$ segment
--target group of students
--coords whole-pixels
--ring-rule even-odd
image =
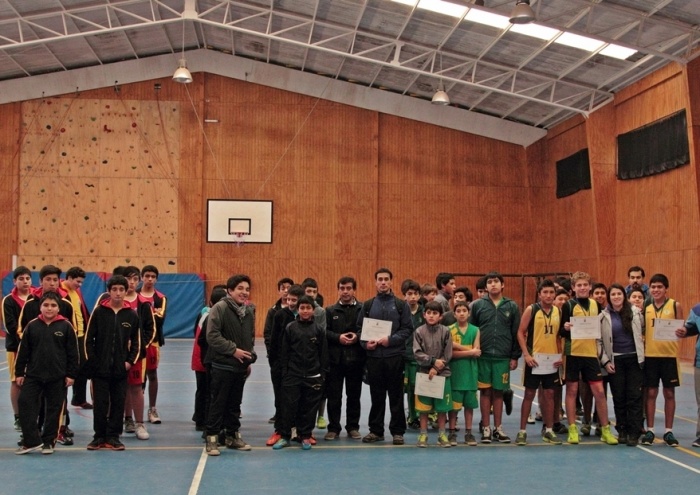
[[[538,390],[543,442],[556,445],[564,442],[556,434],[566,433],[566,443],[575,444],[593,432],[591,417],[597,418],[596,433],[605,444],[651,445],[656,437],[654,418],[660,382],[663,388],[665,419],[664,443],[671,446],[679,445],[672,431],[675,408],[674,390],[680,383],[677,339],[698,334],[699,304],[684,323],[681,305],[668,297],[669,280],[662,274],[653,275],[646,287],[642,268],[630,268],[630,286],[592,284],[590,275],[578,271],[568,279],[542,280],[537,287],[537,301],[521,311],[514,301],[504,296],[504,277],[493,271],[478,281],[475,301],[468,287],[457,288],[453,274],[439,273],[434,286],[406,279],[401,285],[402,298],[394,294],[392,271],[381,267],[375,274],[376,296],[362,303],[355,298],[356,282],[351,276],[338,279],[338,301],[324,309],[318,301],[318,285],[311,278],[296,286],[289,277],[278,281],[279,300],[267,311],[264,336],[274,396],[273,432],[265,444],[276,450],[288,447],[295,438],[305,450],[316,444],[312,429],[326,426],[323,411],[327,400],[327,441],[338,440],[344,427],[348,438],[370,444],[385,440],[384,417],[388,398],[390,419],[388,427],[393,445],[403,445],[407,428],[419,429],[417,446],[427,447],[429,423],[438,429],[437,446],[448,447],[458,445],[457,422],[460,409],[464,409],[464,444],[478,445],[472,426],[475,408],[480,410],[480,443],[511,443],[502,425],[504,403],[507,414],[512,408],[510,373],[524,357],[524,397],[516,445],[527,445],[527,424],[536,423],[530,411]],[[254,311],[242,311],[250,306],[244,296],[235,301],[238,282],[243,281],[248,296],[250,280],[234,279],[218,292],[223,299],[210,310],[227,311],[250,318],[245,341],[229,340],[212,353],[211,345],[221,337],[221,322],[213,329],[200,319],[196,351],[208,342],[210,362],[200,373],[217,373],[216,354],[223,353],[229,360],[233,349],[242,349],[227,372],[240,375],[231,407],[205,414],[206,404],[196,405],[193,420],[206,421],[206,451],[211,455],[220,455],[219,445],[248,450],[251,446],[241,441],[237,446],[231,439],[240,437],[240,403],[244,382],[254,358]],[[360,434],[360,398],[363,381],[369,385],[371,400],[367,435]],[[439,395],[416,393],[416,381],[423,381],[443,377]],[[598,322],[600,336],[582,335],[573,327],[587,318]],[[616,437],[611,429],[606,400],[608,384],[613,397]],[[672,319],[674,337],[656,335],[655,327]],[[370,328],[378,319],[391,323],[377,336]],[[212,403],[222,400],[220,388],[212,387],[209,396]],[[561,395],[565,384],[566,426],[562,424]],[[345,425],[341,424],[344,387],[345,391]],[[697,437],[692,446],[700,447],[700,415]],[[404,393],[408,400],[408,415],[404,408]],[[582,417],[580,430],[576,423],[577,415]]]
[[[148,265],[140,269],[133,266],[116,267],[106,285],[108,291],[100,296],[92,311],[88,311],[80,289],[87,274],[81,267],[72,267],[67,271],[65,280],[61,280],[61,269],[53,265],[44,265],[39,272],[39,287],[31,287],[31,271],[22,265],[13,271],[14,289],[2,300],[2,316],[6,334],[5,340],[11,385],[10,396],[15,418],[15,429],[22,432],[17,455],[38,451],[44,454],[53,454],[56,443],[72,446],[74,433],[69,427],[70,417],[67,405],[67,388],[73,387],[72,406],[93,410],[94,437],[86,449],[125,450],[120,438],[124,431],[135,434],[138,439],[147,440],[150,436],[144,425],[144,391],[148,389],[149,400],[148,421],[153,424],[162,423],[156,408],[160,347],[164,344],[163,325],[166,312],[166,297],[154,287],[160,272],[154,265]],[[87,401],[87,384],[90,379],[93,403]]]

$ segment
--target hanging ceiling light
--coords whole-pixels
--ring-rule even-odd
[[[182,56],[179,61],[179,66],[176,70],[173,75],[173,81],[180,83],[185,84],[191,83],[193,80],[192,76],[186,65],[186,60],[184,55],[185,45],[185,22],[183,18],[182,43]]]
[[[526,24],[531,22],[535,20],[535,14],[533,10],[530,6],[530,0],[517,0],[516,5],[514,9],[511,14],[509,21],[514,24]]]
[[[448,95],[444,89],[443,80],[440,77],[438,85],[438,89],[432,98],[431,103],[437,105],[450,105],[450,100]],[[442,51],[439,52],[440,58],[440,73],[442,73]]]
[[[450,100],[448,94],[444,90],[443,82],[440,80],[438,85],[438,89],[431,99],[432,104],[441,105],[450,105]]]

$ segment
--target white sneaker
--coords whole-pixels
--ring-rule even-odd
[[[535,424],[535,418],[530,414],[527,419],[527,424]]]
[[[143,423],[138,423],[136,426],[135,433],[136,437],[140,440],[147,440],[151,437],[150,436],[145,427]]]
[[[149,408],[148,411],[148,419],[150,423],[155,424],[161,424],[161,419],[155,407],[153,408]]]

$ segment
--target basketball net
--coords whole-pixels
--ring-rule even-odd
[[[234,232],[233,234],[235,237],[234,243],[235,243],[237,247],[241,247],[245,242],[244,237],[246,234],[243,232]]]

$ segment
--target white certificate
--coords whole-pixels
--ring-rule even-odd
[[[684,325],[684,320],[674,319],[663,319],[655,318],[653,321],[654,328],[653,335],[653,340],[660,341],[677,341],[678,339],[675,333],[678,328],[682,328]]]
[[[570,323],[572,324],[571,331],[571,340],[594,339],[601,339],[601,328],[599,316],[584,316],[582,317],[570,317]]]
[[[379,320],[371,318],[364,318],[361,333],[361,341],[367,341],[378,340],[384,337],[387,337],[391,335],[392,323],[391,321],[383,320]]]
[[[418,372],[416,375],[415,394],[420,396],[429,397],[437,399],[444,399],[445,377],[436,375],[432,379],[429,379],[429,374]]]
[[[532,368],[532,375],[544,375],[556,373],[558,370],[558,368],[554,366],[554,362],[561,361],[561,354],[537,353],[533,353],[533,358],[538,362],[538,366]]]

